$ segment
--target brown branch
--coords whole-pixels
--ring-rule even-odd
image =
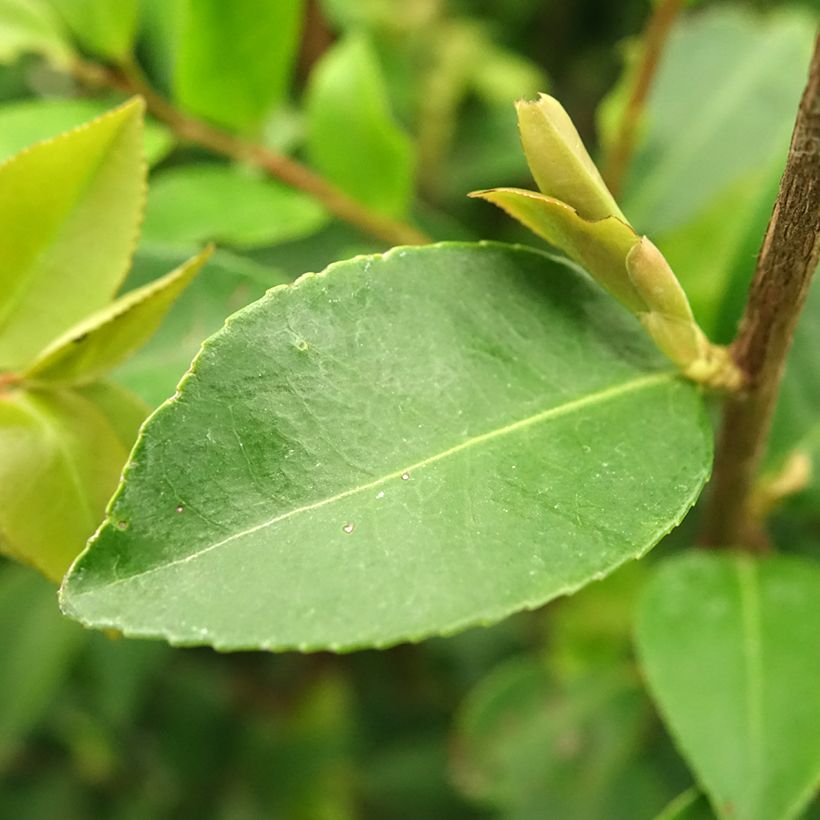
[[[619,130],[607,159],[604,177],[611,192],[617,199],[634,151],[638,129],[643,111],[657,68],[659,61],[673,24],[683,6],[683,0],[660,0],[651,15],[642,37],[642,53],[634,84],[620,123]]]
[[[355,200],[304,165],[263,145],[250,142],[181,111],[152,88],[135,65],[116,69],[78,59],[72,66],[73,73],[81,81],[92,85],[110,87],[131,94],[137,94],[144,97],[148,111],[171,128],[178,138],[198,145],[218,154],[235,160],[253,162],[272,176],[316,198],[335,216],[368,234],[390,245],[403,244],[424,244],[430,241],[429,237],[414,227],[373,211]]]
[[[773,212],[761,249],[745,312],[732,351],[735,360],[747,377],[747,388],[742,394],[728,398],[718,444],[710,502],[706,512],[702,543],[714,546],[744,546],[750,548],[763,543],[762,524],[753,513],[753,487],[766,446],[787,355],[799,315],[820,257],[820,39],[818,35],[806,87],[799,108],[786,166]]]

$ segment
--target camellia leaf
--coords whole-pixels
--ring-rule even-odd
[[[710,807],[708,801],[696,787],[691,787],[674,798],[654,820],[714,820],[715,816]]]
[[[80,44],[90,52],[115,60],[125,58],[130,54],[137,28],[139,4],[139,0],[117,0],[113,3],[108,0],[49,0],[55,11],[60,15]]]
[[[454,778],[466,795],[501,810],[501,816],[525,820],[549,817],[562,818],[624,820],[652,816],[664,802],[662,781],[648,753],[640,754],[646,743],[646,729],[651,707],[629,667],[624,664],[602,665],[594,673],[564,683],[555,679],[544,663],[532,658],[515,658],[497,667],[470,692],[457,717],[453,760]],[[587,787],[594,777],[595,788]]]
[[[178,16],[178,41],[174,74],[175,97],[185,108],[224,126],[242,131],[257,131],[274,106],[285,95],[298,46],[304,0],[281,0],[261,4],[256,0],[179,0]]]
[[[782,556],[758,560],[746,555],[691,553],[663,563],[645,591],[637,618],[637,645],[648,684],[672,732],[719,817],[736,820],[773,820],[796,817],[815,791],[820,777],[820,691],[817,685],[820,675],[820,566],[814,562]]]
[[[643,553],[679,522],[701,490],[710,467],[711,437],[698,390],[667,371],[633,319],[574,268],[542,253],[502,245],[445,244],[353,259],[276,289],[232,318],[203,348],[173,398],[147,424],[103,526],[66,581],[61,595],[65,612],[91,626],[113,626],[131,635],[162,636],[175,643],[277,649],[341,649],[386,645],[487,623],[570,592]]]
[[[219,329],[228,315],[262,296],[269,287],[291,281],[279,272],[224,250],[217,250],[206,264],[202,272],[173,305],[168,316],[156,333],[140,351],[117,369],[112,377],[137,394],[151,406],[156,406],[171,395],[204,339]],[[151,246],[138,249],[126,286],[145,287],[163,271],[180,262],[190,251]]]
[[[107,304],[125,276],[135,241],[144,200],[145,164],[142,155],[142,100],[136,99],[86,125],[51,140],[36,145],[0,165],[0,221],[5,235],[14,239],[0,243],[0,369],[16,369],[28,363],[49,342],[91,312]]]
[[[31,99],[5,104],[0,107],[0,161],[8,158],[36,142],[54,137],[65,131],[79,126],[109,111],[112,107],[104,100],[76,98],[56,99]],[[164,158],[173,146],[174,139],[170,131],[164,126],[148,118],[144,124],[144,148],[147,161],[152,165]]]
[[[391,115],[381,71],[373,48],[363,36],[352,34],[329,49],[312,72],[307,95],[308,152],[311,163],[324,175],[353,197],[375,209],[394,216],[402,215],[408,210],[413,190],[413,150],[409,138],[397,125]]]
[[[57,582],[98,525],[134,439],[139,422],[145,415],[144,406],[118,388],[95,384],[87,393],[72,391],[27,391],[15,389],[0,393],[0,550],[35,567]]]
[[[67,62],[71,55],[71,50],[67,43],[59,22],[47,4],[41,0],[0,0],[0,63],[9,63],[26,53],[36,53],[47,57],[58,63]]]
[[[37,725],[55,698],[68,668],[88,638],[87,633],[61,616],[57,607],[54,587],[27,568],[0,565],[0,668],[4,669],[0,681],[0,769],[12,761],[20,743],[29,731]]]
[[[660,241],[660,233],[695,218],[701,208],[750,173],[785,156],[812,51],[817,19],[799,8],[767,9],[765,14],[740,6],[721,4],[682,18],[672,31],[646,106],[640,142],[620,200],[625,214],[637,229]]]
[[[73,327],[41,353],[21,376],[28,382],[66,385],[89,382],[99,378],[130,355],[151,337],[176,299],[193,279],[213,252],[208,248],[165,276],[122,296],[112,303]]]
[[[152,178],[142,236],[148,242],[165,243],[191,243],[211,240],[244,248],[264,246],[308,236],[321,228],[327,221],[326,211],[315,199],[272,180],[251,176],[236,167],[213,164],[197,164],[170,169]]]

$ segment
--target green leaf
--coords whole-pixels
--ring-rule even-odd
[[[309,236],[327,222],[327,216],[322,206],[313,198],[277,182],[251,175],[236,167],[213,164],[195,164],[171,169],[152,177],[143,232],[145,241],[160,243],[193,243],[211,240],[243,248],[259,247]]]
[[[791,453],[800,450],[809,456],[814,466],[808,487],[801,495],[800,504],[814,514],[820,506],[820,426],[820,379],[816,364],[817,351],[820,344],[820,280],[816,275],[798,323],[779,394],[775,416],[768,447],[767,461],[770,469],[779,469]]]
[[[72,98],[68,99],[28,99],[3,105],[0,109],[0,161],[8,158],[35,142],[54,137],[105,113],[112,107],[104,100]],[[166,127],[148,119],[144,127],[144,151],[149,164],[153,165],[165,157],[173,146],[173,137]]]
[[[354,259],[274,290],[235,316],[203,348],[173,399],[147,424],[104,525],[64,585],[63,606],[72,616],[95,626],[115,626],[130,635],[161,636],[180,644],[208,643],[220,648],[343,649],[413,640],[492,621],[567,593],[641,555],[679,522],[702,488],[710,466],[711,438],[698,391],[663,369],[636,322],[576,270],[545,254],[503,245],[446,244]]]
[[[646,744],[645,731],[650,714],[649,704],[627,666],[599,667],[595,673],[564,684],[556,681],[539,661],[528,657],[508,661],[494,670],[470,692],[457,717],[453,759],[455,781],[468,796],[501,810],[501,816],[523,820],[539,820],[550,817],[578,820],[633,820],[637,817],[651,817],[664,803],[664,787],[659,771],[653,769],[650,754],[640,755]]]
[[[0,0],[0,64],[13,62],[23,55],[29,53],[36,53],[53,60],[59,64],[67,62],[71,56],[71,52],[59,23],[49,7],[40,0]]]
[[[49,0],[53,8],[63,19],[72,33],[83,47],[92,53],[114,60],[120,60],[130,55],[136,33],[138,20],[139,0],[68,0]]]
[[[261,4],[256,0],[233,0],[229,4],[219,0],[180,0],[177,49],[174,77],[175,98],[187,109],[224,126],[242,131],[258,131],[267,115],[286,93],[298,45],[303,11],[303,0],[282,0]]]
[[[786,155],[768,167],[759,169],[737,181],[698,212],[694,218],[672,229],[658,234],[657,243],[674,270],[678,272],[697,318],[711,338],[726,344],[734,337],[744,305],[759,249],[770,217]]]
[[[654,820],[714,820],[714,815],[709,806],[708,801],[695,786],[680,794],[667,805],[661,813],[656,816]]]
[[[123,296],[73,327],[41,353],[22,375],[26,381],[54,385],[69,385],[89,382],[99,378],[130,355],[151,337],[177,298],[191,282],[212,253],[212,249],[208,248],[163,277]]]
[[[83,631],[60,615],[54,587],[29,570],[3,564],[0,568],[0,667],[4,671],[0,678],[0,771],[11,762],[25,736],[38,724],[54,700],[65,675],[86,637]]]
[[[109,302],[127,271],[143,207],[145,184],[145,165],[142,156],[142,101],[136,99],[86,125],[50,141],[39,143],[0,165],[0,225],[15,241],[0,243],[0,369],[13,369],[27,364],[47,344],[85,316]]]
[[[796,816],[812,796],[820,776],[820,690],[816,684],[820,678],[820,567],[816,563],[783,556],[757,560],[748,556],[693,552],[663,563],[646,589],[637,614],[637,644],[649,686],[681,750],[710,799],[718,817],[736,820],[774,820]]]
[[[97,384],[90,393],[70,391],[55,392],[14,390],[0,394],[0,551],[36,567],[52,580],[58,581],[98,525],[134,439],[139,421],[144,415],[135,399],[125,397],[120,389]],[[102,400],[93,400],[100,393],[104,394]],[[116,409],[115,417],[107,414]]]
[[[389,215],[400,216],[406,213],[412,197],[414,164],[412,143],[395,122],[391,114],[381,69],[372,47],[362,35],[349,35],[327,51],[311,74],[306,100],[308,133],[307,146],[309,159],[318,171],[360,202]]]
[[[621,202],[624,212],[639,231],[654,236],[695,217],[698,211],[734,183],[786,153],[813,45],[815,22],[811,15],[796,9],[773,9],[764,15],[739,6],[719,5],[685,17],[672,31],[647,104],[641,143],[629,174]]]
[[[223,250],[217,250],[194,281],[175,303],[158,331],[138,353],[118,368],[113,377],[141,397],[151,406],[156,406],[171,395],[204,339],[219,329],[228,315],[263,295],[270,286],[290,281],[278,272]],[[180,262],[192,251],[145,247],[137,252],[133,269],[126,284],[133,287],[144,287],[164,271]]]

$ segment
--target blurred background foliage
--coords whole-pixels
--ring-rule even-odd
[[[53,587],[32,572],[3,561],[0,575],[0,817],[27,820],[46,818],[284,818],[290,820],[465,818],[650,819],[692,783],[642,688],[628,640],[631,606],[644,575],[643,566],[631,566],[570,599],[452,638],[347,656],[238,654],[229,656],[89,633],[58,615]],[[645,0],[246,0],[0,0],[0,159],[90,118],[123,98],[123,90],[94,77],[93,66],[109,66],[155,89],[184,116],[299,160],[374,213],[414,224],[435,239],[494,239],[537,243],[496,210],[464,196],[472,189],[503,185],[531,186],[515,129],[513,99],[548,90],[562,101],[605,168],[640,54],[640,35],[653,7]],[[621,192],[624,210],[640,231],[651,233],[684,281],[700,320],[721,342],[731,339],[773,201],[810,52],[817,9],[815,0],[692,1],[675,24],[639,125],[638,144]],[[332,216],[325,203],[266,174],[251,151],[210,151],[150,102],[145,151],[152,170],[143,235],[127,289],[152,280],[213,239],[220,248],[149,345],[115,375],[153,407],[170,395],[200,343],[232,313],[274,286],[353,254],[383,250],[387,243]],[[817,428],[810,397],[820,392],[811,355],[820,333],[820,294],[814,293],[800,332],[770,456],[773,465],[796,446],[788,431]],[[816,544],[819,523],[808,489],[778,526],[797,550]],[[686,525],[655,551],[666,553],[687,539]],[[698,802],[673,817],[710,817]],[[802,443],[820,451],[814,432]]]

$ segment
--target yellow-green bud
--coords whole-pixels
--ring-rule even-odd
[[[551,96],[540,94],[537,101],[520,101],[516,104],[521,141],[531,171],[540,191],[546,195],[570,205],[585,219],[597,220],[612,216],[627,222],[596,168],[569,116],[559,102]]]

